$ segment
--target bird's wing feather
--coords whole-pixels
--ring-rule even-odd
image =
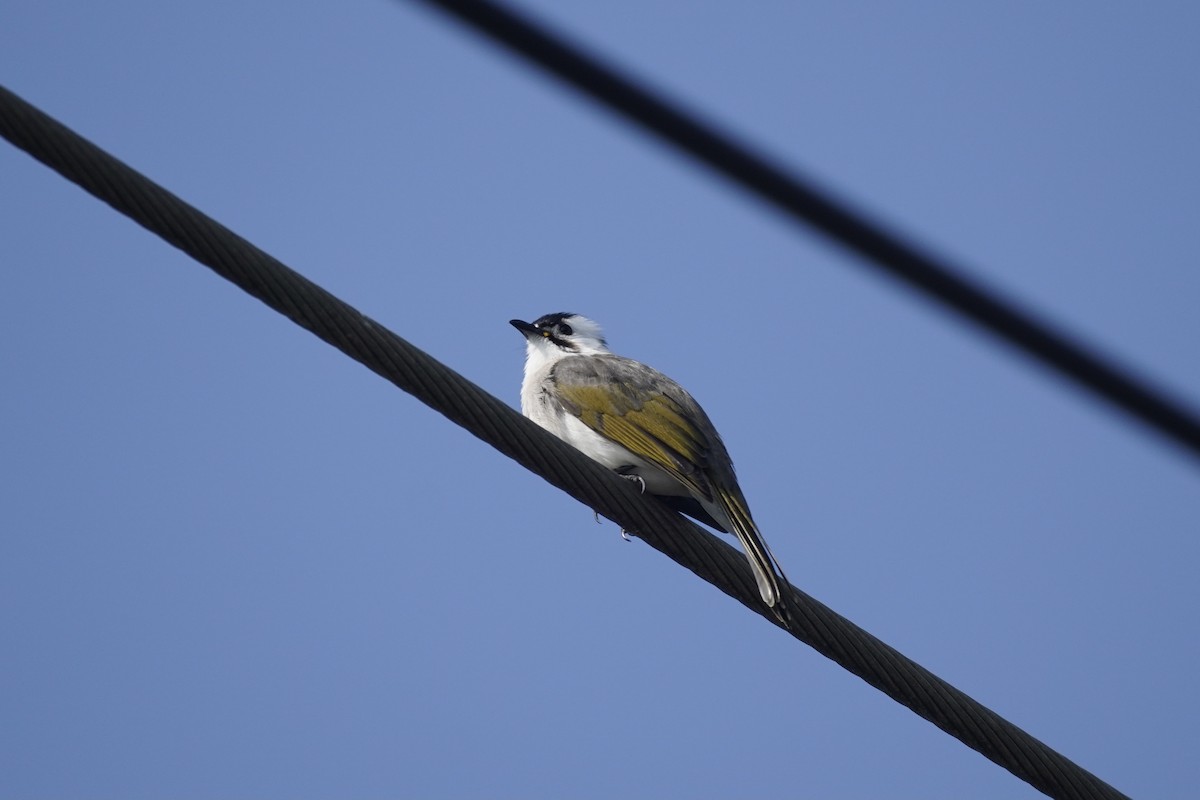
[[[564,409],[591,429],[630,450],[674,477],[692,492],[710,501],[714,499],[713,488],[706,472],[714,453],[714,442],[694,421],[707,418],[692,398],[674,382],[651,368],[631,360],[613,356],[565,357],[555,365],[550,376],[555,385],[555,396]]]

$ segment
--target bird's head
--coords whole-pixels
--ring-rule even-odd
[[[568,355],[596,355],[610,353],[600,327],[596,322],[581,315],[561,312],[544,315],[531,323],[513,319],[509,322],[526,338],[527,353],[530,358],[539,358],[552,361]]]

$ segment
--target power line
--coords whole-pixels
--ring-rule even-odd
[[[282,314],[409,393],[514,460],[639,537],[653,547],[972,748],[1054,798],[1123,798],[1117,790],[795,587],[788,586],[791,623],[785,627],[761,602],[756,584],[742,553],[635,490],[629,483],[546,432],[491,395],[107,153],[0,86],[0,134],[21,149]]]
[[[856,213],[806,180],[791,174],[691,113],[642,86],[613,67],[552,33],[531,18],[487,0],[420,0],[446,12],[551,73],[608,108],[683,151],[800,222],[808,223],[866,259],[867,263],[953,309],[1037,361],[1066,376],[1181,445],[1195,457],[1200,457],[1200,417],[1191,409],[1106,360],[1097,351],[971,282],[951,265]]]

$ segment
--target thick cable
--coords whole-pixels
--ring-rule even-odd
[[[21,149],[255,297],[415,397],[557,487],[637,535],[643,541],[1033,786],[1055,798],[1122,798],[1123,794],[795,587],[787,586],[790,621],[785,625],[763,605],[746,559],[740,552],[638,491],[624,480],[546,432],[474,384],[5,89],[0,86],[0,134]]]
[[[1200,417],[1197,412],[1102,357],[1099,352],[965,278],[963,272],[854,211],[809,181],[785,170],[689,111],[644,87],[573,43],[569,43],[526,15],[487,0],[419,0],[444,11],[548,71],[595,100],[690,155],[798,221],[807,223],[865,258],[864,262],[951,308],[1044,365],[1056,371],[1160,432],[1196,457],[1200,457]]]

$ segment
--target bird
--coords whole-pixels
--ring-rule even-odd
[[[509,323],[525,337],[526,355],[521,392],[522,414],[602,465],[633,481],[675,509],[738,539],[752,569],[762,601],[777,612],[784,599],[782,587],[789,584],[752,517],[724,442],[704,410],[682,386],[662,373],[642,363],[611,353],[599,323],[577,313],[549,313],[531,322],[514,319]]]

